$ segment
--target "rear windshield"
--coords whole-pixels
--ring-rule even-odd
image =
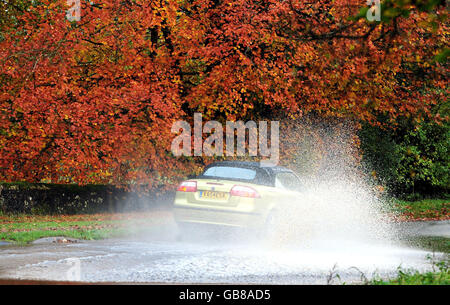
[[[219,166],[215,166],[207,169],[203,174],[203,176],[220,178],[231,179],[247,180],[251,180],[255,179],[256,175],[256,171],[252,169],[233,167]]]

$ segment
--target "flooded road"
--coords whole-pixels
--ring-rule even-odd
[[[272,245],[267,243],[253,242],[244,239],[232,240],[211,239],[205,240],[177,241],[174,224],[169,223],[165,226],[159,226],[143,235],[125,239],[113,239],[97,241],[79,241],[75,243],[56,243],[49,239],[25,246],[0,246],[0,279],[30,279],[63,281],[76,280],[87,282],[192,283],[228,283],[303,284],[352,283],[376,276],[388,277],[395,276],[398,266],[425,271],[431,269],[431,264],[426,257],[432,251],[423,247],[400,242],[390,243],[367,243],[331,240],[322,240],[300,247]],[[450,237],[450,220],[440,222],[420,222],[397,224],[398,228],[408,239],[423,236]],[[433,253],[438,260],[443,254]]]

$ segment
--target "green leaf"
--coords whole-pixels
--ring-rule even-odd
[[[435,56],[433,60],[434,62],[445,63],[447,61],[448,57],[450,54],[450,50],[449,48],[445,48],[445,49]]]

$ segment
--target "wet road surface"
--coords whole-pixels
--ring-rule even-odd
[[[398,243],[371,243],[343,241],[318,241],[303,247],[283,246],[245,240],[224,240],[213,238],[206,240],[177,241],[173,223],[165,226],[159,226],[143,235],[125,239],[113,239],[97,241],[79,241],[75,243],[55,243],[48,239],[26,246],[0,246],[0,279],[31,279],[64,281],[76,280],[88,282],[187,283],[239,283],[292,284],[315,284],[360,282],[365,277],[381,276],[386,277],[395,276],[398,267],[429,271],[431,264],[426,258],[430,251]],[[413,236],[450,236],[450,221],[443,222],[415,223],[399,224],[406,235]],[[434,253],[437,258],[442,254]]]

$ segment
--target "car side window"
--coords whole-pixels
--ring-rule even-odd
[[[300,181],[296,175],[292,173],[287,172],[284,172],[276,174],[275,183],[275,187],[281,188],[294,191],[301,191],[302,187],[302,185]]]

